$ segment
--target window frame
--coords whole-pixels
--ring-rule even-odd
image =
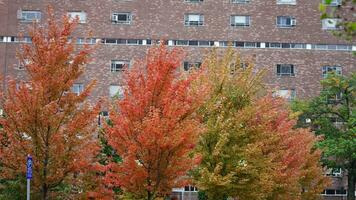
[[[88,14],[84,11],[69,11],[67,12],[67,16],[68,16],[70,20],[74,20],[76,17],[77,16],[78,16],[78,23],[82,24],[86,24],[88,20]],[[84,19],[81,18],[83,17]],[[76,13],[77,15],[75,15]]]
[[[82,83],[74,83],[71,88],[71,92],[77,95],[78,97],[84,90],[84,84]],[[78,86],[78,91],[75,90],[76,86]]]
[[[42,18],[42,12],[39,10],[18,10],[17,17],[21,22],[27,23],[36,22],[40,22]],[[31,14],[31,13],[35,16],[37,17],[31,18],[25,18],[26,14]]]
[[[292,16],[277,16],[276,19],[276,24],[277,28],[292,28],[296,26],[296,18]],[[288,18],[290,20],[290,24],[284,23],[286,24],[279,24],[279,21],[282,21],[279,19],[283,19],[284,18],[287,22]]]
[[[133,15],[132,17],[132,12],[112,12],[111,15],[111,22],[112,24],[116,24],[131,25],[132,23]],[[120,15],[125,15],[126,17],[126,21],[122,21],[118,19],[115,22],[114,17],[114,16],[118,16]]]
[[[188,27],[197,27],[204,26],[205,24],[205,19],[203,14],[199,13],[188,13],[184,14],[184,25]],[[195,15],[199,16],[199,21],[189,21],[189,16],[193,16],[191,15]],[[191,23],[194,22],[194,24]]]
[[[231,0],[229,1],[233,4],[246,4],[250,3],[250,0]]]
[[[184,61],[183,63],[183,67],[184,71],[188,72],[192,70],[193,69],[199,69],[201,67],[202,63],[201,61],[196,61],[192,62],[190,61]]]
[[[110,72],[114,73],[121,72],[125,71],[125,65],[128,69],[130,67],[131,61],[129,60],[111,60],[110,67]],[[121,68],[117,68],[117,65],[122,65],[122,67]]]
[[[276,73],[278,77],[295,77],[295,65],[291,64],[277,64],[276,67]],[[289,67],[289,73],[286,73],[282,72],[284,67],[285,68],[288,67]]]
[[[277,0],[276,3],[278,5],[297,5],[297,0]]]
[[[230,26],[233,27],[237,27],[235,28],[242,27],[250,27],[251,25],[251,16],[249,15],[231,15],[230,18]],[[245,24],[241,25],[236,24],[235,19],[235,17],[244,17],[245,19]]]
[[[123,85],[119,85],[111,84],[109,87],[109,97],[112,98],[118,98],[120,99],[124,97],[124,95],[125,89]],[[114,95],[114,93],[112,93],[112,87],[117,87],[117,91],[115,90],[116,91]]]
[[[338,75],[342,75],[342,66],[338,65],[324,65],[326,66],[322,66],[322,76],[324,79],[327,78],[328,74],[333,72]],[[333,69],[329,70],[330,68],[335,68]]]

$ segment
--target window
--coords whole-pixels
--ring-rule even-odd
[[[184,70],[187,71],[191,70],[192,69],[199,69],[202,63],[200,62],[184,62]]]
[[[283,4],[292,5],[296,5],[296,0],[277,0],[277,4]]]
[[[204,16],[201,14],[187,14],[185,15],[184,16],[185,26],[203,26],[204,24]]]
[[[19,10],[17,14],[17,18],[23,22],[32,22],[34,21],[39,22],[41,19],[41,11],[22,10]]]
[[[325,18],[327,19],[322,19],[322,29],[325,30],[336,30],[340,28],[338,25],[341,21],[341,19],[335,18]]]
[[[316,44],[314,45],[313,43],[312,48],[312,49],[321,50],[330,50],[347,51],[352,51],[352,46],[350,45],[334,45],[320,44]]]
[[[185,0],[185,2],[196,3],[203,2],[203,0]]]
[[[242,4],[250,3],[249,2],[249,0],[231,0],[231,3]]]
[[[276,97],[280,97],[285,99],[289,101],[294,100],[296,96],[296,93],[295,89],[280,89],[282,90],[278,90],[274,92],[273,91],[273,96]]]
[[[24,59],[23,62],[19,61],[17,67],[18,70],[25,70],[26,66],[32,63],[31,62],[31,61],[27,59]]]
[[[287,28],[291,27],[296,26],[296,19],[294,17],[288,16],[278,16],[277,19],[277,27],[282,28]]]
[[[75,83],[75,85],[74,83],[71,89],[71,91],[77,95],[81,95],[79,94],[82,93],[84,89],[84,84],[79,83]]]
[[[184,188],[185,193],[186,192],[198,192],[198,188],[190,185],[186,186]]]
[[[235,16],[230,16],[230,22],[231,26],[236,27],[243,27],[250,26],[250,16],[243,16],[233,15]]]
[[[97,40],[94,38],[77,38],[77,39],[76,43],[79,44],[96,44]]]
[[[295,76],[294,67],[294,65],[290,64],[277,64],[277,75],[280,76]]]
[[[332,122],[334,127],[338,129],[342,129],[346,126],[343,125],[347,124],[339,117],[330,117],[330,121]],[[341,169],[333,169],[332,174],[334,176],[341,176]],[[339,94],[334,96],[334,102],[337,102],[341,100],[341,94],[343,93],[339,93]],[[338,171],[335,171],[336,170]]]
[[[109,89],[109,93],[110,97],[114,97],[123,98],[124,92],[123,86],[117,85],[110,85]]]
[[[260,43],[258,42],[236,42],[238,41],[234,42],[234,46],[236,47],[249,48],[255,48],[260,47]]]
[[[323,66],[322,69],[322,74],[323,78],[327,78],[327,75],[331,73],[336,73],[334,74],[341,75],[342,73],[342,68],[339,66]]]
[[[72,20],[76,19],[77,16],[79,20],[79,23],[86,23],[87,17],[87,16],[86,12],[82,11],[71,11],[73,12],[69,12],[68,11],[67,16]]]
[[[244,70],[248,68],[249,66],[249,64],[247,63],[242,62],[238,64],[234,63],[231,63],[230,66],[230,74],[234,74],[239,70]]]
[[[126,12],[122,13],[113,13],[111,17],[111,19],[112,23],[117,24],[131,24],[132,18],[132,14],[129,12]]]
[[[344,189],[338,189],[340,190],[332,189],[328,189],[324,190],[321,194],[321,195],[328,196],[346,196],[347,194],[346,190]]]
[[[109,112],[107,111],[102,111],[99,113],[98,120],[98,125],[100,126],[105,122],[109,120]]]
[[[342,0],[331,0],[330,4],[328,5],[331,6],[338,6],[342,5]],[[322,1],[325,5],[326,1],[325,0]]]
[[[113,72],[117,72],[124,71],[125,67],[129,67],[130,65],[130,61],[118,60],[112,60],[111,63],[111,67],[110,71]]]
[[[172,44],[176,46],[201,46],[203,47],[214,46],[214,41],[207,41],[203,40],[199,41],[195,40],[173,40],[173,43]]]

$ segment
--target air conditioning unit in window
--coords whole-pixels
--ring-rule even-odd
[[[120,20],[119,19],[117,14],[113,14],[111,18],[111,21],[116,23]]]
[[[297,19],[291,19],[291,26],[296,26],[296,22],[297,24],[296,20]]]

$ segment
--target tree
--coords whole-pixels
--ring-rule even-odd
[[[23,176],[26,171],[26,157],[29,153],[33,158],[33,181],[34,195],[42,194],[34,198],[49,199],[52,192],[65,184],[77,182],[79,178],[72,179],[80,173],[86,171],[93,161],[97,145],[93,134],[96,127],[94,121],[98,112],[98,106],[92,107],[85,101],[95,82],[90,83],[79,95],[70,91],[73,84],[83,73],[84,66],[89,60],[89,54],[92,49],[85,45],[82,49],[75,49],[74,40],[70,41],[71,35],[77,20],[72,22],[65,16],[61,25],[59,25],[53,12],[52,8],[48,8],[48,21],[45,28],[35,24],[29,33],[32,40],[32,45],[24,45],[22,51],[19,55],[20,61],[24,64],[28,77],[28,81],[21,81],[17,84],[15,80],[9,81],[8,88],[3,96],[3,108],[5,115],[0,121],[2,128],[0,133],[1,137],[0,154],[0,179],[10,179],[16,176]]]
[[[145,62],[137,62],[127,74],[125,80],[125,96],[115,102],[110,116],[113,127],[106,126],[106,135],[109,144],[121,157],[123,161],[118,164],[112,162],[107,173],[107,181],[112,185],[121,187],[126,195],[134,199],[145,199],[150,200],[165,196],[170,193],[173,187],[181,186],[184,182],[187,171],[191,169],[195,162],[195,158],[190,155],[196,143],[201,129],[199,121],[194,113],[204,95],[201,91],[198,96],[193,86],[193,81],[197,73],[191,73],[184,78],[178,69],[181,65],[183,54],[182,50],[176,49],[169,50],[164,46],[150,48]]]
[[[294,110],[300,113],[298,126],[310,127],[318,135],[323,135],[324,139],[318,143],[318,147],[323,150],[323,163],[329,168],[340,168],[347,172],[348,178],[347,200],[355,200],[356,158],[356,111],[355,107],[356,103],[356,72],[347,77],[334,74],[329,74],[326,79],[322,80],[321,82],[323,89],[320,94],[320,95],[309,101],[301,102],[296,102],[294,106]]]
[[[263,93],[261,79],[263,71],[256,72],[252,64],[248,64],[247,68],[241,68],[241,58],[231,48],[221,59],[215,51],[204,63],[208,71],[202,82],[209,82],[211,92],[208,100],[199,110],[206,128],[200,139],[196,149],[197,153],[201,155],[201,163],[192,173],[199,189],[205,192],[209,200],[221,200],[229,197],[236,198],[240,200],[259,199],[317,199],[326,181],[322,174],[322,170],[319,163],[320,151],[312,149],[316,139],[307,129],[293,129],[296,120],[291,119],[289,110],[282,100]]]
[[[351,41],[355,39],[356,35],[356,23],[354,14],[354,7],[356,3],[356,0],[345,0],[341,1],[340,0],[341,4],[337,6],[331,6],[331,5],[339,2],[340,1],[330,0],[324,0],[320,5],[320,9],[322,13],[321,19],[334,18],[339,18],[343,20],[337,25],[341,28],[337,31],[334,31],[334,34],[337,36]]]

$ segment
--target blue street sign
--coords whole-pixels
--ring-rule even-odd
[[[27,179],[32,179],[32,173],[33,161],[31,156],[29,155],[28,154],[27,161],[27,174],[26,172],[27,176],[26,174]]]

